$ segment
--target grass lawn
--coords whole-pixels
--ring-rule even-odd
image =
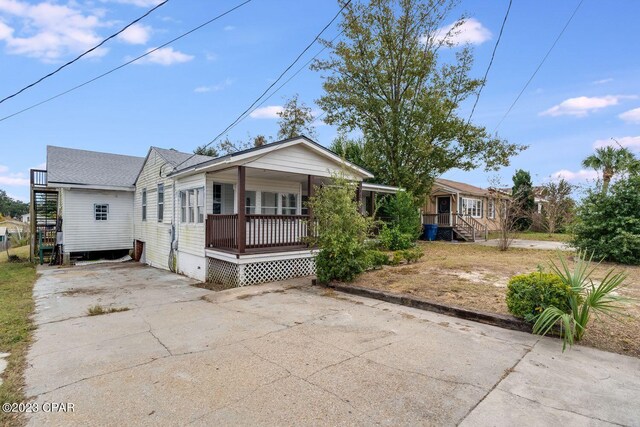
[[[570,241],[572,236],[570,234],[560,233],[556,233],[552,234],[543,232],[530,232],[526,232],[518,233],[515,238],[523,240],[551,241],[564,242]],[[497,233],[489,233],[488,239],[496,239],[499,237]]]
[[[25,245],[27,246],[23,246],[15,248],[10,248],[9,250],[9,254],[18,256],[22,259],[27,260],[29,259],[29,251],[30,245]],[[6,250],[2,250],[4,251],[0,251],[0,263],[4,263],[7,262],[7,254]]]
[[[22,390],[24,383],[23,375],[26,362],[26,354],[30,343],[31,333],[34,327],[30,318],[34,308],[32,291],[36,276],[35,266],[27,262],[10,263],[6,262],[6,252],[0,260],[0,353],[11,353],[7,359],[8,365],[2,376],[3,382],[0,386],[0,404],[8,402],[25,402]],[[0,425],[4,426],[21,425],[21,419],[13,414],[6,414],[0,410]],[[26,253],[28,257],[28,246]]]
[[[537,271],[540,265],[549,271],[548,265],[549,259],[557,259],[557,252],[527,249],[510,249],[506,252],[500,252],[497,248],[478,245],[442,242],[421,242],[425,255],[418,263],[393,267],[387,266],[381,270],[371,271],[360,276],[353,284],[391,292],[412,294],[430,300],[457,306],[504,314],[509,314],[505,301],[506,287],[509,279],[513,275]],[[611,267],[628,272],[628,277],[620,293],[635,300],[625,306],[625,314],[616,320],[606,317],[598,319],[593,315],[582,344],[640,358],[640,268],[604,263],[597,268],[594,279],[602,279]]]

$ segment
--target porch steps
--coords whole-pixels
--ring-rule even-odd
[[[475,241],[472,234],[466,229],[465,228],[457,227],[453,227],[453,230],[457,237],[467,242],[473,242]]]

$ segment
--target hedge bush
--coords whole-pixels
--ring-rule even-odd
[[[537,272],[512,277],[509,282],[506,297],[507,306],[510,312],[516,317],[521,318],[530,323],[534,323],[539,315],[549,306],[554,306],[567,313],[571,311],[569,303],[569,299],[572,294],[571,288],[565,284],[557,274]]]
[[[415,240],[412,234],[403,232],[398,228],[391,228],[384,226],[379,236],[380,244],[383,248],[392,251],[409,249],[414,246]]]

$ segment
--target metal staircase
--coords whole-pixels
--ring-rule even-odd
[[[59,228],[58,219],[58,190],[47,187],[47,171],[33,169],[30,171],[31,197],[30,209],[31,229],[31,261],[35,256],[41,264],[46,261],[51,262],[56,247],[57,233]]]

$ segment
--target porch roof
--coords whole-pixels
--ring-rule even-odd
[[[275,151],[298,145],[303,145],[319,155],[331,161],[341,167],[346,167],[350,172],[363,179],[368,178],[374,178],[373,174],[365,169],[341,158],[335,153],[323,146],[303,135],[296,137],[270,143],[259,147],[255,147],[216,158],[209,158],[201,162],[193,164],[193,158],[183,164],[177,164],[175,170],[168,175],[173,176],[184,176],[200,172],[220,170],[231,166],[242,165]]]

